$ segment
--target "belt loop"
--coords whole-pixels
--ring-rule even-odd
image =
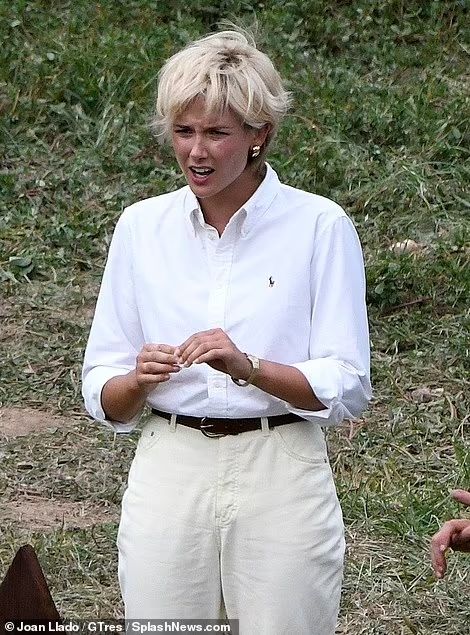
[[[270,435],[269,422],[267,417],[261,417],[261,423],[262,435],[266,437]]]
[[[176,422],[177,416],[176,414],[172,414],[169,421],[170,431],[174,433],[176,430]]]

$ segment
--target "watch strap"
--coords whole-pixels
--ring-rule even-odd
[[[238,386],[245,387],[251,384],[260,370],[260,360],[256,356],[244,353],[245,355],[252,365],[252,371],[249,376],[246,380],[238,379],[232,377],[232,381]]]

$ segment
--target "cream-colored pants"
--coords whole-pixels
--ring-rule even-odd
[[[339,605],[344,551],[343,524],[321,429],[315,424],[302,422],[220,438],[207,438],[200,431],[173,424],[159,417],[152,417],[144,427],[129,475],[128,487],[124,495],[118,539],[120,583],[128,619],[218,619],[226,614],[229,619],[240,619],[240,635],[334,635]]]

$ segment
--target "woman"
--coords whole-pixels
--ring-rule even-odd
[[[142,432],[125,491],[118,538],[120,583],[128,618],[217,618],[225,612],[229,619],[239,619],[241,634],[334,634],[339,604],[344,550],[343,526],[321,428],[360,415],[370,397],[369,352],[362,254],[355,230],[342,209],[330,200],[283,185],[264,157],[290,99],[269,58],[238,32],[224,31],[196,41],[169,59],[160,73],[154,126],[169,138],[188,185],[180,190],[138,202],[125,210],[115,229],[86,352],[82,387],[89,414],[123,431],[134,428],[146,403],[153,411]]]

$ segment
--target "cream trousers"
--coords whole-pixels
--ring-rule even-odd
[[[334,635],[338,612],[343,571],[344,537],[342,517],[327,457],[323,433],[315,423],[299,422],[268,429],[264,419],[264,430],[217,438],[207,438],[199,431],[153,416],[144,427],[129,474],[128,486],[123,498],[121,519],[118,536],[119,577],[127,619],[217,619],[225,617],[239,619],[240,635]]]

